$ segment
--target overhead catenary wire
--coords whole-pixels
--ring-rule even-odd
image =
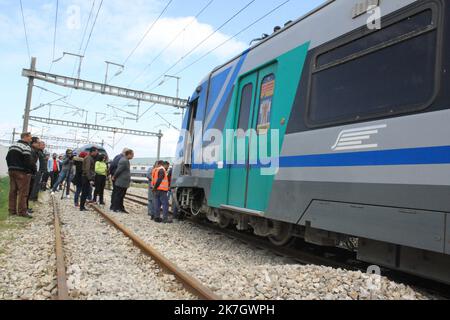
[[[83,32],[81,42],[78,51],[78,55],[81,55],[82,50],[83,46],[87,33],[88,28],[94,12],[96,0],[92,0],[92,4],[88,18]],[[75,74],[77,66],[77,64],[75,61],[72,74],[71,78],[72,77],[73,78]],[[71,97],[73,92],[73,88],[71,88],[69,94],[69,100]]]
[[[55,59],[56,44],[57,34],[58,18],[59,4],[59,0],[56,0],[56,11],[55,18],[54,29],[53,46],[52,57],[52,61],[56,60]],[[53,65],[53,62],[52,63]]]
[[[173,0],[169,0],[168,2],[162,11],[156,19],[149,27],[141,38],[140,40],[130,53],[122,64],[123,65],[125,66],[137,50],[142,44],[147,37],[148,35],[153,29],[167,10],[172,2],[173,2]]]
[[[100,4],[97,10],[97,11],[92,27],[87,40],[86,45],[83,52],[83,55],[84,57],[89,46],[91,38],[97,22],[99,14],[102,8],[104,0],[101,0]]]
[[[129,87],[130,86],[143,75],[146,71],[148,69],[166,52],[191,25],[205,12],[208,7],[210,7],[215,0],[209,0],[207,4],[201,8],[201,9],[183,28],[168,44],[164,47],[140,73],[132,80],[128,86]]]
[[[152,66],[163,54],[163,53],[167,51],[184,32],[203,14],[215,1],[216,0],[208,0],[208,1],[200,10],[183,28],[151,61],[132,81],[128,84],[127,88],[130,88],[133,83],[145,74],[146,70]],[[141,118],[155,105],[153,105],[143,114],[138,118]]]
[[[131,51],[122,64],[125,68],[126,65],[137,50],[142,44],[147,37],[166,12],[173,1],[174,0],[169,0],[163,9],[157,17],[153,22],[147,29],[135,47]],[[85,104],[85,106],[86,106],[93,101],[97,94],[93,94],[90,98]],[[128,84],[128,89],[134,81],[140,77],[139,75],[132,83]],[[108,78],[108,82],[112,80],[115,76],[113,75],[109,80]]]
[[[55,62],[54,63],[56,50],[57,30],[58,23],[59,5],[59,0],[56,0],[56,9],[55,16],[53,40],[52,59],[48,73],[51,73],[53,67]],[[40,104],[42,96],[43,91],[41,90],[39,94],[39,97],[38,100]]]
[[[188,65],[182,68],[182,69],[175,73],[175,75],[178,75],[185,71],[199,62],[218,49],[223,46],[230,41],[234,39],[238,36],[252,27],[264,19],[284,6],[292,0],[286,0],[253,22],[249,25],[247,26],[237,33],[230,37],[226,40],[217,46],[200,57]]]
[[[169,68],[152,82],[143,89],[146,90],[163,77],[169,72],[173,69],[187,57],[193,53],[202,45],[218,32],[222,29],[253,4],[256,0],[251,0],[243,7],[234,14],[221,25],[212,32],[206,37],[198,43],[189,51],[178,60]]]
[[[20,0],[20,6],[22,19],[24,31],[26,43],[29,60],[31,60],[31,52],[29,42],[27,29],[25,19],[23,7],[22,0]]]

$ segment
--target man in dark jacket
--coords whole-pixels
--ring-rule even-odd
[[[27,211],[27,201],[29,190],[31,175],[34,174],[36,169],[31,160],[31,148],[30,144],[32,140],[32,137],[30,133],[25,133],[21,135],[21,140],[14,144],[10,147],[6,158],[9,172],[10,182],[9,205],[9,215],[17,215],[28,218],[33,218]]]
[[[95,160],[98,155],[98,150],[96,147],[92,147],[89,155],[84,159],[82,167],[82,190],[80,206],[80,212],[86,211],[85,205],[91,191],[91,187],[93,186],[95,177]]]
[[[134,153],[131,149],[125,152],[125,156],[121,159],[113,177],[112,178],[116,191],[115,195],[113,199],[112,207],[112,211],[117,212],[128,213],[124,207],[124,199],[126,195],[127,191],[131,184],[131,166],[130,162],[134,157]]]
[[[39,172],[40,166],[39,162],[40,156],[40,147],[41,143],[39,138],[35,137],[32,137],[31,148],[31,154],[32,162],[35,167],[34,173],[31,177],[29,194],[27,202],[28,211],[31,215],[34,211],[30,208],[29,201],[38,201],[38,187],[40,183],[41,177],[40,170]]]
[[[45,151],[45,142],[43,145],[44,148],[42,152],[44,156],[44,158],[41,164],[41,166],[45,166],[41,169],[43,169],[43,174],[41,182],[41,191],[46,191],[48,186],[48,181],[50,177],[50,175],[48,169],[48,162],[50,158],[50,154],[49,153]]]
[[[82,190],[82,177],[83,163],[84,159],[89,155],[85,152],[81,152],[79,156],[75,156],[74,158],[75,174],[72,182],[76,188],[74,196],[74,203],[75,207],[79,207],[79,203],[80,197]]]
[[[128,150],[130,149],[126,148],[122,151],[122,153],[116,156],[111,163],[110,167],[109,168],[109,173],[111,177],[114,177],[114,173],[115,174],[118,167],[119,163],[125,156],[126,152],[130,151]],[[113,182],[113,188],[111,196],[111,205],[110,210],[113,211],[113,203],[115,202],[115,198],[117,190],[116,191],[114,180]]]

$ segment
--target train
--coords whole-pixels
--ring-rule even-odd
[[[353,251],[359,261],[450,284],[450,36],[450,2],[441,0],[395,0],[331,0],[294,21],[290,21],[237,56],[211,71],[200,83],[190,99],[177,148],[172,187],[178,206],[189,214],[206,218],[224,228],[233,227],[269,239],[274,245],[287,246],[295,238],[320,247],[335,247]]]

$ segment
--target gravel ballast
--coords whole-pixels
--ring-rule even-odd
[[[133,214],[127,215],[110,213],[145,241],[153,246],[180,267],[197,278],[216,293],[226,299],[246,299],[263,300],[268,299],[297,300],[301,299],[336,300],[383,300],[387,299],[424,300],[434,298],[410,287],[393,282],[386,278],[363,273],[320,266],[307,266],[295,264],[291,261],[264,250],[258,250],[241,242],[196,225],[190,222],[176,222],[171,225],[153,223],[146,214],[148,210],[141,206],[127,202],[127,209]]]
[[[0,300],[50,300],[56,293],[56,259],[54,251],[54,233],[52,207],[47,194],[42,197],[42,203],[35,207],[34,218],[23,228],[19,229],[3,230],[0,235]]]
[[[174,276],[163,273],[153,260],[145,255],[133,245],[131,241],[113,227],[108,224],[96,213],[92,211],[82,213],[71,206],[71,201],[65,201],[60,203],[61,209],[61,220],[63,224],[64,246],[66,257],[69,293],[73,299],[100,300],[165,300],[196,299],[191,294],[187,292]]]

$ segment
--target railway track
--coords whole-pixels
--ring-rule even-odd
[[[57,293],[58,291],[57,300],[70,300],[68,288],[67,283],[67,279],[65,259],[64,251],[63,246],[63,241],[61,231],[61,224],[59,216],[60,212],[58,203],[54,195],[51,198],[53,209],[54,220],[55,240],[56,267],[57,271]]]
[[[165,271],[173,275],[183,286],[186,290],[195,296],[200,300],[223,300],[199,281],[182,270],[159,252],[141,239],[117,220],[96,205],[90,204],[89,206],[95,210],[103,219],[119,231],[126,237],[131,240],[134,245],[141,250],[141,252],[151,258]],[[58,285],[58,300],[69,300],[69,295],[67,285],[67,280],[62,241],[58,202],[54,196],[52,196],[55,220],[56,245],[57,263]],[[141,205],[143,202],[134,202]]]
[[[128,229],[117,220],[95,205],[91,205],[92,208],[109,223],[122,233],[133,242],[135,246],[139,248],[143,253],[149,256],[164,270],[174,275],[183,285],[189,292],[196,296],[201,300],[221,300],[220,297],[213,293],[210,289],[206,287],[193,277],[187,274],[159,252],[146,243],[130,230]]]
[[[252,234],[230,229],[224,229],[211,223],[194,218],[187,221],[205,229],[244,243],[254,248],[268,251],[275,255],[280,256],[302,265],[319,265],[353,271],[367,272],[370,265],[356,260],[353,254],[343,249],[325,248],[319,247],[301,242],[294,246],[280,247],[274,245],[265,239],[257,237]],[[450,286],[442,283],[403,273],[403,272],[382,268],[382,274],[393,281],[405,284],[419,289],[430,294],[450,300]],[[139,205],[147,206],[147,198],[137,195],[127,194],[126,200],[132,203]]]

